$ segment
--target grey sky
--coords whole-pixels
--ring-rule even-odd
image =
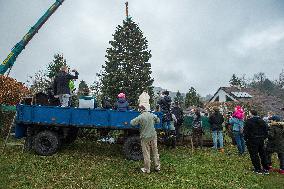
[[[196,88],[198,92],[204,95],[215,92],[218,87],[228,85],[228,81],[233,73],[240,75],[245,74],[249,77],[258,72],[265,72],[271,79],[275,79],[284,67],[284,1],[279,0],[170,0],[129,0],[129,14],[140,27],[149,42],[149,47],[152,51],[153,56],[150,60],[155,81],[153,85],[172,90],[178,90],[185,92],[192,86]],[[107,48],[117,25],[122,24],[122,20],[125,19],[125,1],[111,0],[67,0],[47,22],[32,40],[18,58],[12,70],[11,76],[21,81],[25,81],[28,75],[32,75],[37,71],[45,68],[47,64],[51,62],[55,53],[63,53],[69,65],[73,68],[77,68],[80,73],[80,78],[90,83],[96,79],[95,74],[101,70],[101,66],[104,62]],[[11,49],[40,17],[55,0],[0,0],[0,61],[6,58]]]

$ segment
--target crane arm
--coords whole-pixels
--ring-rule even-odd
[[[0,75],[3,75],[8,69],[12,67],[16,60],[16,59],[29,42],[44,24],[49,18],[57,9],[64,1],[65,0],[56,0],[45,13],[36,23],[33,27],[30,28],[30,29],[22,39],[22,40],[15,45],[12,49],[8,56],[6,58],[0,65]]]

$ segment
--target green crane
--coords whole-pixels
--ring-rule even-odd
[[[48,19],[57,9],[64,1],[65,0],[56,0],[45,13],[36,23],[26,34],[22,39],[22,40],[15,45],[12,49],[8,56],[6,58],[0,65],[0,75],[4,75],[7,70],[12,68],[18,56],[26,46],[29,42],[44,24]]]

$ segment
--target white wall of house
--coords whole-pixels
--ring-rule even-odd
[[[214,102],[218,96],[219,98],[219,102],[226,102],[226,96],[230,97],[233,101],[238,101],[223,90],[221,89],[220,89],[211,100],[210,102]]]

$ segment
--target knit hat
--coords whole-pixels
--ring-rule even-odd
[[[235,109],[234,113],[232,115],[233,117],[243,120],[244,118],[244,111],[242,107],[240,106],[236,106]]]
[[[119,93],[118,96],[118,98],[125,98],[125,94],[123,93]]]

